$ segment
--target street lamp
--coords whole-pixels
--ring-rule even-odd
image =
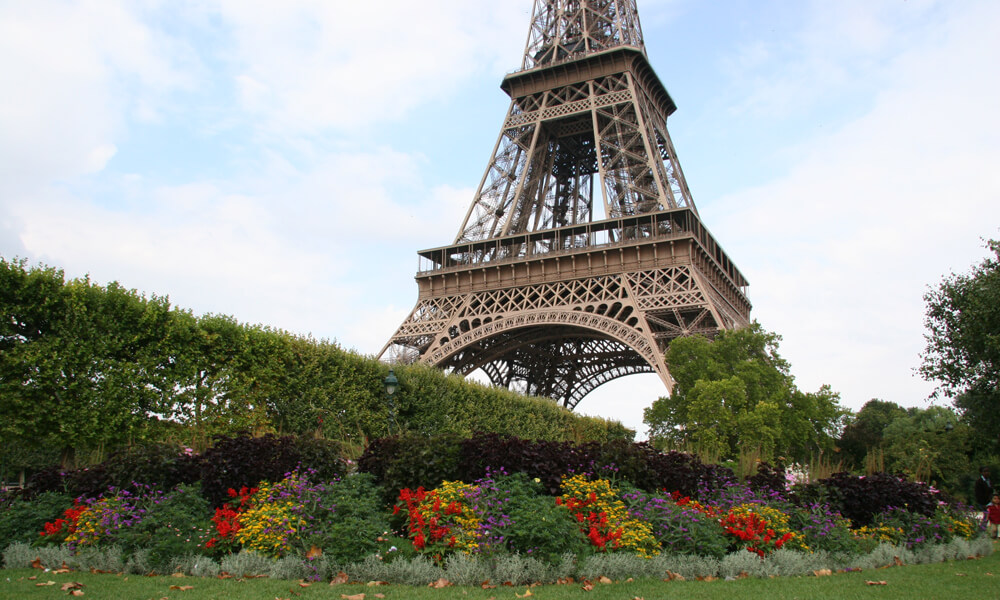
[[[395,428],[395,405],[392,397],[398,388],[399,387],[399,383],[392,369],[390,369],[389,375],[385,378],[383,383],[388,399],[389,416],[388,431],[389,435],[392,435]]]

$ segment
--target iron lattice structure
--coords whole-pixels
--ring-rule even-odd
[[[655,371],[669,390],[673,385],[663,357],[668,342],[676,337],[698,333],[711,336],[721,329],[747,325],[751,306],[746,294],[746,280],[701,222],[665,125],[677,107],[648,63],[635,0],[536,0],[521,69],[504,78],[501,87],[512,99],[490,162],[453,244],[420,252],[419,297],[415,308],[382,350],[379,357],[398,362],[424,361],[466,376],[480,368],[493,384],[555,399],[571,409],[602,383],[631,374]]]

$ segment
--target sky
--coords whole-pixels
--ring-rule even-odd
[[[416,303],[417,251],[452,242],[490,158],[510,99],[498,87],[503,76],[519,67],[528,30],[532,0],[451,0],[347,2],[336,0],[0,0],[0,256],[63,268],[68,278],[85,276],[164,297],[196,314],[214,313],[328,340],[366,355],[376,355]],[[751,316],[783,338],[780,348],[800,389],[812,392],[827,383],[854,412],[872,397],[923,408],[934,386],[915,375],[924,345],[924,294],[951,272],[965,272],[986,256],[983,239],[1000,239],[1000,35],[1000,3],[990,0],[638,0],[649,61],[679,107],[667,124],[702,220],[750,282]],[[666,392],[657,376],[621,377],[584,398],[577,411],[618,420],[643,433],[642,410]]]

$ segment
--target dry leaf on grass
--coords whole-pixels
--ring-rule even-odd
[[[341,571],[331,580],[330,585],[337,585],[344,584],[348,583],[349,579],[348,575],[344,572]]]
[[[870,586],[879,585],[887,585],[887,581],[881,580],[883,581],[876,581],[866,580],[866,584]]]
[[[31,576],[26,579],[30,580],[37,580],[37,576]]]
[[[311,584],[309,583],[304,582],[300,582],[297,584],[301,587],[310,587]]]
[[[48,582],[36,583],[34,586],[39,587],[55,585],[57,583],[54,581],[46,581]]]
[[[365,596],[364,592],[359,594],[349,595],[341,594],[341,600],[365,600]]]
[[[372,595],[374,596],[372,597],[381,599],[386,597],[385,594],[380,593],[376,593]]]
[[[453,585],[451,582],[444,578],[440,578],[437,580],[431,583],[427,586],[435,589],[439,589],[447,587]]]
[[[69,595],[74,596],[82,596],[85,594],[82,590],[76,589],[69,591]]]
[[[818,577],[823,576],[831,576],[833,572],[829,569],[819,569],[821,570],[817,570],[813,571],[814,575]]]
[[[614,582],[609,578],[605,576],[601,576],[598,578],[598,582],[602,584],[610,584]]]
[[[40,557],[36,557],[30,564],[31,568],[38,569],[45,569],[40,560]]]
[[[491,585],[489,580],[486,580],[481,583],[480,587],[483,589],[494,589],[498,586],[494,585]]]
[[[389,585],[388,582],[384,581],[369,581],[366,585],[370,587],[380,586],[385,585]]]
[[[583,587],[582,585],[582,589],[585,591],[591,591],[594,589],[594,585],[590,582],[589,581],[585,581]]]
[[[531,593],[530,588],[526,588],[526,590],[524,594],[519,594],[515,592],[515,596],[519,598],[523,598],[533,596],[532,591]]]
[[[80,588],[85,587],[84,584],[77,582],[67,582],[60,587],[61,591],[67,591]]]
[[[168,588],[172,590],[187,591],[195,588],[194,587],[194,586],[187,585],[185,586],[172,585]]]

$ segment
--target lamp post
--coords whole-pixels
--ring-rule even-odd
[[[388,431],[389,435],[393,435],[396,423],[395,422],[395,405],[393,399],[393,395],[399,387],[399,382],[391,368],[389,374],[384,380],[384,386],[388,399],[389,416]]]

